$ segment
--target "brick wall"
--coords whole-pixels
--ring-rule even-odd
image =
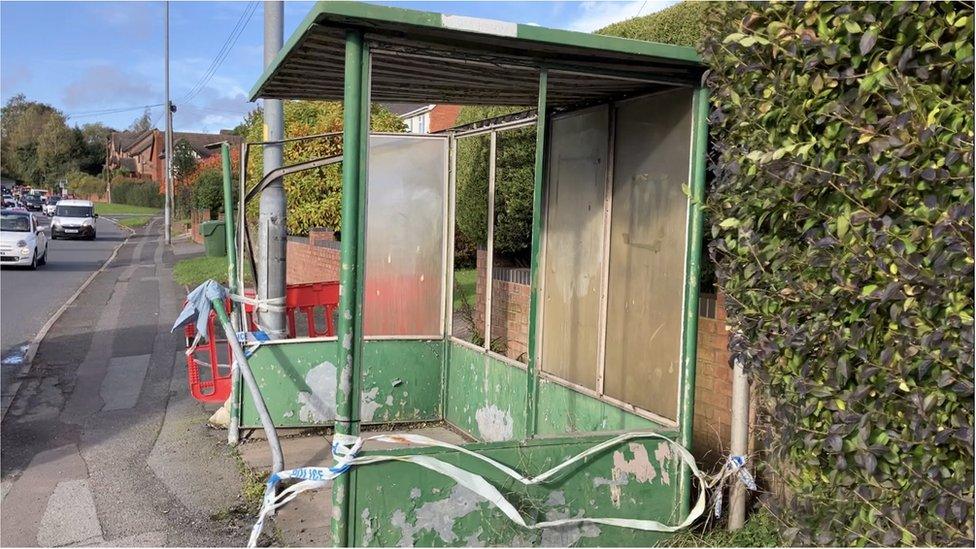
[[[493,278],[492,305],[492,333],[493,349],[498,345],[504,349],[504,355],[515,360],[525,363],[528,350],[529,284],[527,274],[528,269],[500,269],[496,267]],[[486,269],[486,250],[479,249],[476,256],[477,280],[475,321],[481,332],[485,321]]]
[[[339,242],[335,241],[334,232],[322,229],[312,229],[308,237],[288,237],[286,258],[287,272],[287,283],[292,284],[339,280],[340,266]]]
[[[430,118],[428,132],[433,133],[441,131],[452,127],[456,125],[457,117],[461,107],[458,105],[443,105],[439,104],[434,106],[429,114]]]
[[[693,447],[697,456],[708,466],[723,458],[729,447],[731,423],[731,404],[732,370],[729,364],[728,337],[725,321],[724,295],[701,294],[700,299],[698,333],[698,345],[696,379]]]

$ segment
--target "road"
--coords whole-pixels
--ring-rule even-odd
[[[39,546],[233,546],[246,540],[250,523],[230,510],[240,504],[241,484],[236,462],[226,448],[226,436],[207,427],[206,418],[212,413],[188,395],[181,333],[169,333],[185,295],[171,278],[175,255],[162,241],[159,217],[127,240],[116,256],[47,332],[0,427],[0,547]],[[57,241],[58,246],[83,243]],[[93,261],[87,257],[68,261]],[[41,270],[38,277],[51,274]]]
[[[100,218],[97,222],[97,237],[96,241],[70,240],[49,241],[48,263],[34,271],[12,267],[4,267],[0,276],[0,334],[0,352],[3,378],[5,382],[11,369],[16,370],[21,364],[28,345],[40,329],[65,301],[72,296],[91,273],[99,268],[124,238],[125,233],[108,219]],[[50,238],[50,218],[37,212],[36,217]]]

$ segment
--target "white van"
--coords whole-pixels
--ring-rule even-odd
[[[72,238],[81,238],[92,240],[96,239],[96,221],[98,214],[94,213],[94,206],[92,202],[87,200],[63,200],[58,202],[51,223],[51,239]]]

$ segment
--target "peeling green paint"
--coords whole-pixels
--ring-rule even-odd
[[[598,545],[647,546],[662,540],[662,534],[591,524],[571,525],[539,531],[524,529],[514,524],[485,500],[443,476],[410,463],[385,462],[357,468],[357,507],[350,516],[363,518],[352,526],[352,543],[358,546],[482,546],[497,545],[520,546],[594,546]],[[580,464],[550,486],[526,488],[518,485],[481,461],[452,450],[437,448],[421,448],[368,452],[364,454],[426,454],[482,475],[496,486],[532,521],[574,517],[650,518],[665,522],[673,521],[677,510],[676,483],[664,484],[661,479],[677,473],[677,460],[656,461],[657,441],[638,441],[624,444]],[[537,472],[555,465],[606,438],[597,436],[580,436],[571,438],[538,439],[529,441],[469,444],[465,446],[523,472]],[[629,472],[630,482],[613,486],[593,481],[599,478],[611,478],[615,473],[615,453],[623,451],[631,458],[634,445],[649,460],[640,482]],[[612,489],[618,490],[619,509],[613,500]],[[655,471],[652,479],[647,470]]]
[[[364,341],[362,413],[364,423],[432,421],[441,419],[440,404],[441,355],[442,345],[440,341],[400,340]],[[261,346],[249,360],[275,425],[281,427],[307,427],[331,425],[336,417],[335,396],[337,371],[333,363],[339,342],[331,340]],[[241,409],[241,426],[245,428],[261,427],[251,396],[245,392]]]
[[[519,368],[453,341],[450,346],[446,416],[447,421],[476,439],[492,441],[520,439],[525,437],[524,403],[526,394],[525,371]]]

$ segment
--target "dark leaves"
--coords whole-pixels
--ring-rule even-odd
[[[711,119],[714,182],[707,209],[716,224],[730,218],[749,230],[721,230],[711,248],[720,285],[728,295],[727,323],[737,335],[735,353],[750,357],[750,372],[761,393],[759,414],[777,478],[791,496],[782,504],[792,527],[788,543],[827,545],[963,545],[973,537],[972,507],[956,503],[973,499],[973,324],[974,320],[973,145],[973,16],[971,3],[715,3],[710,27],[718,37],[703,44],[714,100],[724,116]],[[742,20],[750,21],[751,44],[721,43],[721,37],[741,31]],[[746,154],[769,154],[792,143],[794,151],[775,161],[755,161]]]

